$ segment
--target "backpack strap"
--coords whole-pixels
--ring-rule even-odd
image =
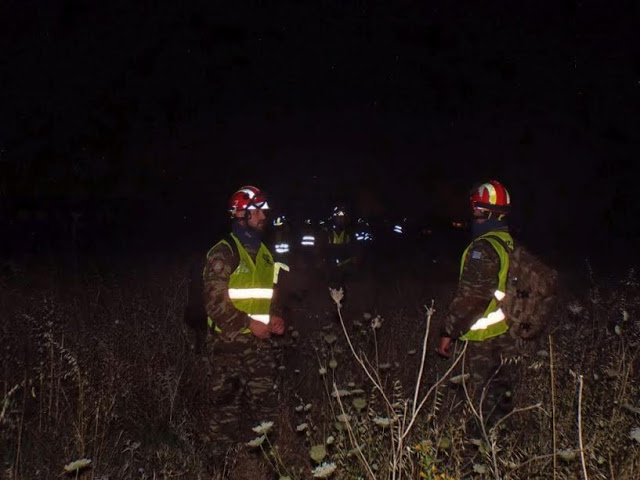
[[[190,282],[197,290],[202,290],[204,270],[207,262],[207,253],[205,255],[191,265]],[[235,257],[239,258],[239,253],[237,245],[231,233],[227,233],[218,243],[225,241],[228,245]]]
[[[232,234],[230,233],[229,233],[223,237],[223,241],[224,240],[229,244],[231,249],[234,256],[239,257],[239,253],[237,245],[235,240]]]
[[[207,262],[208,254],[212,249],[218,245],[223,242],[227,243],[232,253],[235,257],[239,259],[239,254],[238,247],[234,238],[232,234],[228,233],[217,242],[214,246],[209,249],[203,258],[199,261],[200,271],[201,278],[204,274],[204,270]]]
[[[512,249],[502,238],[496,235],[489,234],[484,236],[485,239],[490,238],[497,241],[508,253],[512,253],[515,248],[515,244]]]

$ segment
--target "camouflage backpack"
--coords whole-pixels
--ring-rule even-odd
[[[503,303],[503,308],[509,320],[511,334],[525,339],[529,339],[540,333],[549,322],[552,311],[557,298],[558,276],[558,271],[548,265],[518,242],[509,256],[509,269],[507,283],[506,297]],[[501,241],[498,237],[492,237]]]

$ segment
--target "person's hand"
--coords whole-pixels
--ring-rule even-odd
[[[269,325],[271,333],[278,335],[283,335],[285,331],[285,323],[282,317],[276,316],[271,316],[270,319]]]
[[[260,339],[266,339],[270,337],[271,333],[270,326],[264,323],[257,320],[252,319],[250,320],[249,329],[253,335]]]
[[[441,337],[439,343],[437,351],[439,355],[445,358],[449,358],[451,355],[449,351],[452,343],[452,338],[450,337]]]

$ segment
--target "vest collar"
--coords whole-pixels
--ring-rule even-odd
[[[503,221],[498,220],[494,218],[491,218],[481,223],[474,221],[472,224],[472,239],[475,240],[481,236],[492,231],[508,231],[508,225]]]

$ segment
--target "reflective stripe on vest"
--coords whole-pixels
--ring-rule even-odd
[[[274,267],[273,283],[274,285],[278,283],[279,272],[282,270],[289,272],[290,271],[290,267],[286,264],[281,262],[275,262]]]
[[[239,264],[229,278],[229,297],[236,308],[248,314],[253,319],[268,324],[270,318],[269,314],[273,292],[274,279],[277,278],[276,269],[271,253],[262,243],[256,255],[255,263],[236,236],[231,235],[236,244],[239,257]],[[220,242],[232,248],[225,239]],[[208,319],[209,325],[213,326],[213,319]],[[251,333],[247,327],[242,333]],[[216,325],[216,331],[221,331]]]
[[[314,246],[315,244],[315,236],[311,235],[304,235],[301,240],[301,245],[306,246]]]
[[[268,324],[270,320],[270,315],[268,314],[250,314],[250,317],[253,319],[265,324]],[[249,333],[249,329],[245,329],[244,331],[243,329],[243,333]]]
[[[331,231],[330,242],[332,244],[337,244],[335,245],[341,244],[348,243],[349,239],[348,235],[346,235],[346,231],[344,230],[343,230],[339,233],[334,230]]]
[[[287,243],[277,243],[274,248],[276,253],[282,253],[280,254],[288,253],[290,250],[289,244]]]
[[[249,299],[253,298],[260,299],[271,299],[273,295],[273,288],[229,288],[228,292],[229,294],[229,298],[233,300],[240,299]]]
[[[500,260],[500,269],[498,275],[498,288],[494,293],[494,298],[490,301],[481,318],[477,319],[475,323],[471,326],[470,330],[460,337],[461,340],[478,341],[482,341],[502,334],[506,332],[508,328],[505,314],[499,306],[500,301],[505,298],[506,287],[509,267],[509,253],[513,251],[514,245],[513,239],[509,233],[502,231],[493,231],[485,234],[474,240],[465,250],[461,258],[460,276],[462,276],[468,253],[476,243],[481,240],[485,240],[489,242],[496,251]],[[506,244],[508,249],[505,249],[504,244]]]

